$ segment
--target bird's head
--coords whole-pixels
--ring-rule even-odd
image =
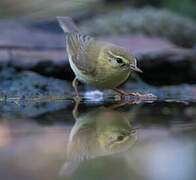
[[[119,70],[121,69],[124,70],[128,70],[142,73],[142,70],[137,67],[137,61],[133,56],[131,53],[124,49],[120,47],[116,46],[111,46],[106,49],[105,54],[106,58],[105,58],[109,65],[113,68],[115,68]]]

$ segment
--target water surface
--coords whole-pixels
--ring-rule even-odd
[[[196,175],[195,171],[196,163],[196,102],[188,100],[170,98],[153,101],[144,101],[140,102],[130,101],[120,107],[119,101],[110,99],[95,102],[84,100],[80,103],[78,109],[72,113],[75,105],[74,100],[61,98],[47,102],[33,102],[29,103],[15,101],[5,102],[1,102],[0,137],[0,169],[1,179],[53,179],[66,179],[70,180],[74,179],[109,179],[113,180],[118,179],[124,180],[133,179],[145,180],[170,179],[195,179]],[[5,109],[2,108],[7,108],[7,115]]]

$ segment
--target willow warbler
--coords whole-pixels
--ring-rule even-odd
[[[105,41],[97,40],[90,36],[81,34],[78,29],[75,25],[70,17],[57,17],[60,25],[66,35],[66,47],[69,60],[71,67],[75,74],[75,77],[72,83],[76,93],[76,94],[79,99],[79,93],[77,87],[78,81],[95,86],[99,90],[111,89],[116,92],[120,93],[122,95],[138,95],[138,93],[127,93],[122,91],[115,88],[125,81],[130,75],[131,71],[142,72],[137,66],[137,61],[129,51],[123,48],[113,44]]]

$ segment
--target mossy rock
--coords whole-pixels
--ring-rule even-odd
[[[12,117],[10,116],[19,117],[36,117],[42,114],[59,110],[64,108],[68,106],[72,101],[62,101],[58,102],[57,99],[64,99],[69,98],[73,90],[71,84],[69,82],[49,77],[45,77],[36,73],[28,71],[24,71],[20,72],[9,66],[5,65],[6,66],[1,66],[0,79],[0,110],[1,112],[0,117]]]
[[[14,68],[5,66],[6,67],[2,67],[2,69],[0,73],[0,86],[1,90],[0,92],[0,96],[8,96],[26,97],[31,98],[42,95],[46,95],[65,94],[72,92],[71,82],[70,84],[66,81],[61,80],[50,77],[45,77],[36,73],[28,71],[24,71],[20,72],[16,71]]]
[[[131,8],[126,9],[122,10],[117,10],[101,15],[94,17],[90,20],[88,20],[80,24],[81,31],[86,34],[89,34],[95,36],[107,35],[111,35],[138,34],[144,34],[149,36],[158,37],[162,37],[168,39],[174,43],[180,46],[187,47],[193,47],[196,43],[196,38],[195,34],[196,30],[196,23],[190,19],[171,12],[167,10],[162,10],[149,7],[146,7],[141,9]]]

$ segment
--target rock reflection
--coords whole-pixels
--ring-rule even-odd
[[[77,168],[81,161],[92,159],[98,157],[110,155],[128,150],[136,141],[137,137],[136,136],[136,129],[133,129],[131,125],[129,120],[120,112],[105,108],[102,107],[100,108],[75,118],[76,122],[71,131],[67,148],[67,155],[68,159],[61,170],[60,175],[65,176],[71,175]]]

